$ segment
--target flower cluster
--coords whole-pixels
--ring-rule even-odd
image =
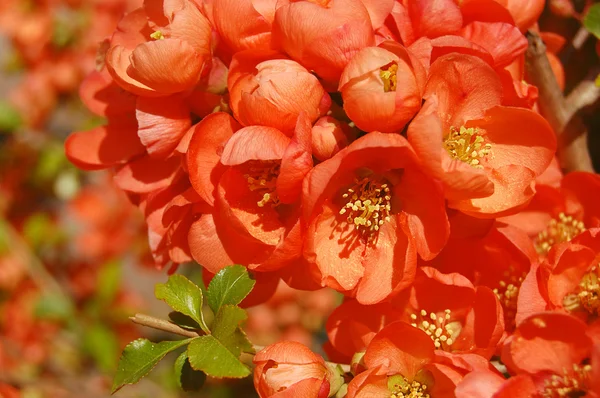
[[[71,134],[66,143],[67,157],[85,170],[114,169],[115,181],[146,216],[153,258],[160,267],[196,260],[209,276],[231,264],[243,264],[257,276],[255,303],[272,295],[279,280],[296,289],[332,288],[347,297],[327,321],[329,360],[352,364],[352,381],[338,377],[335,368],[297,342],[277,343],[256,355],[254,382],[260,396],[306,396],[391,397],[499,396],[514,388],[525,388],[548,397],[598,392],[598,342],[593,326],[600,309],[598,203],[600,177],[578,172],[563,177],[554,160],[556,141],[552,128],[536,110],[537,88],[526,83],[523,67],[527,41],[522,33],[535,25],[545,1],[479,0],[145,0],[142,7],[126,15],[101,49],[97,68],[81,85],[82,100],[92,112],[107,119],[107,125]],[[490,362],[499,358],[513,377],[506,380]]]

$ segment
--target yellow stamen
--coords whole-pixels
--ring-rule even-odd
[[[459,129],[453,127],[443,143],[444,147],[453,159],[457,159],[466,163],[475,168],[484,168],[481,164],[481,160],[491,153],[491,144],[485,142],[480,130],[476,128],[465,128],[464,126]]]
[[[244,175],[248,184],[248,188],[252,191],[258,191],[262,196],[261,200],[257,201],[257,206],[263,208],[267,203],[272,203],[271,206],[274,207],[278,206],[280,202],[276,192],[276,183],[279,172],[280,164],[277,162],[257,162],[249,167],[249,173]]]
[[[546,229],[538,234],[534,242],[537,252],[542,255],[546,255],[553,245],[560,243],[569,241],[579,234],[586,230],[585,225],[580,221],[570,216],[560,213],[557,219],[552,219]]]
[[[517,310],[517,301],[520,287],[526,274],[520,276],[514,275],[515,269],[511,266],[504,274],[504,279],[499,282],[499,287],[493,289],[493,291],[499,300],[503,308],[505,324],[509,330],[514,329]]]
[[[592,366],[588,364],[582,366],[575,364],[572,371],[565,369],[563,371],[563,375],[552,375],[549,379],[545,380],[542,397],[547,398],[574,397],[581,397],[585,396],[589,389],[591,380]]]
[[[437,314],[432,312],[428,313],[424,310],[419,311],[419,315],[413,314],[410,316],[411,320],[411,325],[424,331],[434,342],[435,349],[446,349],[453,344],[462,328],[461,324],[458,322],[450,322],[451,316],[451,311],[447,308],[442,315]]]
[[[161,40],[166,38],[164,37],[163,33],[159,30],[154,32],[149,36],[153,39],[156,40]]]
[[[390,392],[390,398],[429,398],[430,396],[427,391],[427,385],[419,382],[415,380],[411,381],[401,375],[396,375],[388,378],[388,389]]]
[[[355,178],[355,185],[346,191],[342,196],[347,202],[338,213],[342,215],[348,213],[347,221],[363,234],[371,238],[374,232],[378,231],[385,222],[390,220],[391,204],[391,193],[388,184],[366,177],[359,180]]]
[[[398,66],[396,62],[392,62],[380,68],[380,76],[383,82],[384,86],[384,92],[396,91],[397,85],[397,74]]]
[[[594,266],[590,271],[584,275],[574,292],[565,296],[563,303],[564,308],[571,312],[586,311],[591,315],[595,316],[600,315],[600,278],[598,266]]]

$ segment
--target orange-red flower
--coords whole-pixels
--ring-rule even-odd
[[[327,319],[326,328],[328,340],[324,345],[324,349],[330,360],[342,363],[349,363],[355,353],[364,351],[374,337],[382,328],[395,321],[402,319],[403,312],[388,302],[384,302],[372,305],[363,305],[354,299],[347,299],[336,308]]]
[[[334,376],[321,357],[302,344],[290,341],[283,341],[267,347],[256,354],[253,361],[256,366],[254,370],[254,385],[261,398],[272,397],[290,398],[295,397],[307,397],[328,398],[330,390],[330,380]]]
[[[587,228],[595,228],[600,226],[600,206],[596,199],[600,192],[600,177],[596,174],[584,172],[573,172],[567,174],[560,181],[558,187],[547,185],[548,182],[554,184],[554,179],[543,181],[538,180],[536,187],[537,191],[533,199],[527,207],[519,213],[508,217],[504,217],[503,221],[524,230],[534,241],[536,249],[541,256],[545,256],[554,245],[571,240]]]
[[[548,123],[536,113],[526,109],[501,106],[501,84],[494,70],[483,61],[472,56],[459,54],[451,54],[439,58],[431,66],[429,79],[425,93],[426,103],[409,127],[408,137],[421,161],[424,169],[443,183],[449,207],[480,217],[493,217],[516,212],[530,201],[535,192],[533,188],[535,178],[545,170],[552,160],[556,145],[554,133]]]
[[[600,313],[600,289],[599,285],[600,273],[598,262],[600,255],[600,228],[592,228],[581,233],[570,241],[556,244],[551,248],[546,259],[538,266],[533,267],[523,282],[518,304],[518,321],[521,321],[528,316],[539,311],[553,310],[568,313],[589,323],[595,323],[598,327],[597,318]]]
[[[361,0],[333,0],[311,1],[307,0],[295,1],[284,0],[275,13],[272,34],[272,45],[277,49],[281,49],[306,68],[313,71],[328,84],[336,86],[343,70],[355,54],[362,49],[375,44],[373,29],[368,11]]]
[[[586,325],[570,315],[552,312],[544,312],[531,316],[522,322],[513,335],[507,340],[502,353],[502,361],[507,367],[511,374],[528,375],[536,381],[537,394],[544,396],[560,396],[561,391],[565,396],[596,396],[600,393],[599,372],[598,368],[600,359],[598,346],[594,347],[592,339],[588,336]]]
[[[302,180],[312,165],[310,153],[310,125],[304,113],[299,117],[295,133],[291,139],[276,128],[261,126],[248,126],[240,129],[239,124],[227,114],[216,113],[206,118],[195,127],[188,154],[188,167],[192,185],[198,193],[212,208],[211,213],[203,215],[193,223],[189,236],[193,258],[213,273],[232,263],[240,263],[258,271],[271,271],[281,268],[300,257],[302,242],[302,234],[299,222],[299,199]]]
[[[485,286],[474,287],[468,279],[457,273],[444,274],[430,267],[421,267],[417,272],[414,284],[410,291],[410,295],[407,301],[402,297],[395,299],[396,305],[404,311],[404,320],[411,323],[413,327],[423,330],[433,340],[436,349],[452,353],[474,353],[489,359],[495,352],[498,344],[503,340],[505,330],[502,307],[493,290]]]
[[[454,367],[439,363],[436,359],[433,342],[426,333],[403,322],[394,322],[382,329],[370,342],[362,359],[366,370],[356,375],[348,385],[348,398],[381,398],[393,396],[452,396],[456,385],[463,377]]]
[[[377,47],[367,47],[356,54],[345,68],[340,80],[339,88],[344,102],[344,109],[349,118],[362,130],[367,131],[395,132],[401,130],[420,108],[426,76],[425,71],[419,60],[408,50],[397,43],[390,41],[385,41]]]
[[[110,46],[106,54],[106,66],[117,83],[123,88],[137,95],[148,96],[165,96],[191,89],[199,80],[206,62],[210,61],[211,49],[211,27],[209,22],[190,0],[178,0],[176,1],[146,1],[143,8],[138,9],[125,16],[118,26],[111,39]]]
[[[346,123],[340,121],[330,116],[325,116],[318,119],[314,124],[311,131],[312,145],[312,152],[314,157],[320,161],[323,161],[330,158],[342,149],[349,145],[356,137],[356,132]]]
[[[498,3],[508,9],[514,20],[517,27],[523,32],[532,27],[536,23],[544,8],[545,2],[544,0],[530,0],[526,1],[518,0],[494,0]]]
[[[516,325],[517,301],[521,285],[533,262],[537,261],[537,255],[532,241],[527,235],[517,228],[488,220],[475,219],[458,213],[450,216],[451,228],[451,234],[447,245],[437,257],[426,264],[444,273],[459,273],[468,278],[476,286],[486,286],[493,290],[503,308],[505,327],[507,331],[512,331]]]
[[[303,188],[304,219],[308,227],[304,250],[305,258],[318,269],[320,283],[350,295],[356,296],[359,302],[366,304],[376,303],[409,286],[413,280],[416,264],[416,251],[424,258],[431,259],[444,247],[448,234],[448,223],[443,199],[437,184],[421,173],[409,143],[400,135],[372,132],[358,139],[331,158],[318,165],[307,175]]]
[[[267,126],[276,128],[288,135],[292,136],[299,115],[303,111],[311,124],[328,111],[331,103],[330,98],[321,85],[316,77],[297,62],[287,59],[281,54],[271,51],[260,52],[250,50],[236,53],[231,62],[228,80],[228,86],[230,97],[230,105],[236,119],[244,126],[257,125]]]
[[[265,1],[257,0],[217,0],[213,2],[213,16],[214,26],[218,33],[220,38],[232,53],[249,49],[270,49],[272,25],[276,8],[277,0],[269,0]]]

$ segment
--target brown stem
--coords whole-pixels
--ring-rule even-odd
[[[203,335],[203,333],[199,333],[191,330],[185,329],[171,322],[150,316],[143,314],[137,314],[129,319],[137,324],[159,330],[175,334],[186,337],[197,337]]]
[[[600,97],[600,88],[596,84],[596,79],[600,73],[600,68],[594,68],[587,74],[589,75],[573,89],[566,98],[567,105],[575,112],[577,112],[586,107],[594,104]]]
[[[541,114],[545,117],[553,128],[557,136],[558,146],[557,155],[562,168],[566,172],[579,170],[580,171],[594,172],[587,145],[587,129],[580,117],[567,103],[552,71],[549,61],[546,55],[546,47],[537,32],[529,31],[527,35],[529,46],[526,53],[526,66],[530,82],[538,87],[539,93],[538,102]]]
[[[185,329],[180,327],[174,323],[147,315],[138,313],[134,316],[130,317],[130,320],[137,324],[170,333],[193,338],[203,335],[202,331],[197,332]],[[339,364],[331,362],[326,362],[335,366],[341,366],[344,372],[350,372],[350,365],[346,364]],[[258,352],[265,348],[264,346],[253,345],[255,352]]]

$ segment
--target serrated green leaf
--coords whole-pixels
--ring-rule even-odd
[[[247,319],[246,311],[239,307],[230,305],[224,305],[219,309],[212,326],[212,335],[217,339],[230,351],[237,357],[243,352],[253,352],[253,347],[242,330],[239,327],[241,323]]]
[[[179,312],[173,311],[168,314],[170,321],[185,329],[192,330],[197,330],[201,328],[198,323],[190,317]]]
[[[212,335],[206,335],[194,339],[190,344],[187,351],[190,364],[196,370],[200,370],[213,377],[220,378],[226,377],[233,378],[242,378],[247,376],[251,373],[250,369],[246,366],[231,352]]]
[[[119,361],[117,372],[113,381],[112,393],[114,393],[127,384],[132,384],[136,383],[150,372],[159,361],[168,353],[189,343],[193,339],[188,339],[176,341],[166,341],[158,343],[154,343],[146,339],[141,338],[134,341],[127,345],[124,350]]]
[[[206,374],[201,371],[194,370],[191,366],[188,359],[187,352],[183,352],[176,360],[174,366],[177,384],[182,390],[188,392],[197,391],[201,389],[206,379]]]
[[[182,275],[176,274],[169,277],[168,281],[164,284],[157,284],[155,288],[155,294],[156,298],[163,300],[176,311],[192,318],[200,327],[204,332],[209,333],[209,329],[204,320],[202,311],[203,299],[202,292],[199,287]]]
[[[583,19],[583,24],[586,29],[597,38],[600,38],[600,4],[595,4],[589,8],[586,14]]]
[[[251,278],[246,268],[240,265],[233,265],[225,268],[218,272],[213,278],[209,284],[207,291],[207,296],[208,303],[213,312],[217,313],[219,309],[222,305],[237,305],[250,293],[255,284],[255,280]]]

